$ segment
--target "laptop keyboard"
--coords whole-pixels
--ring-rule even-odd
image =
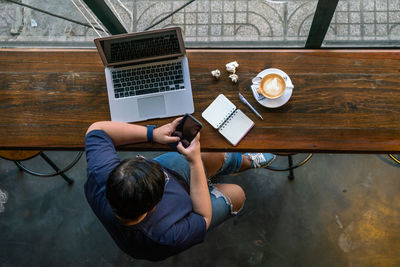
[[[114,92],[115,98],[123,98],[133,96],[170,91],[180,90],[185,88],[184,85],[182,66],[182,62],[174,62],[163,64],[138,68],[112,71],[112,75],[114,86]]]

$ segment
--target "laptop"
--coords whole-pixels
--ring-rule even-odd
[[[194,112],[194,108],[188,63],[180,27],[174,27],[165,29],[118,35],[95,39],[94,41],[104,65],[109,104],[112,121],[131,122],[136,122],[150,119],[176,116]]]

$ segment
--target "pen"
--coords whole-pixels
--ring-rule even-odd
[[[255,114],[263,120],[263,117],[257,112],[253,106],[251,106],[251,105],[239,92],[239,97],[241,101],[242,102],[248,106]]]

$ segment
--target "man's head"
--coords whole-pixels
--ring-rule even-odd
[[[114,213],[122,219],[131,220],[136,220],[142,215],[151,210],[161,199],[164,191],[165,181],[165,176],[161,167],[158,163],[141,158],[123,160],[110,174],[106,184],[106,197]]]

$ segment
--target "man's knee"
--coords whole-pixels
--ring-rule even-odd
[[[237,212],[241,210],[244,204],[245,200],[246,199],[244,190],[239,185],[233,184],[233,185],[235,188],[235,193],[234,200],[232,200],[232,210],[233,212]]]
[[[239,185],[233,184],[219,184],[214,186],[223,194],[230,203],[232,207],[232,212],[236,213],[241,210],[244,204],[245,200],[245,193],[243,189]]]

